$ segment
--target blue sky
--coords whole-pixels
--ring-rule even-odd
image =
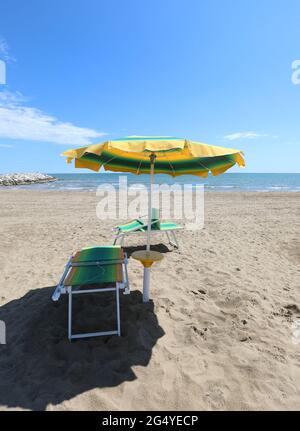
[[[2,0],[0,8],[0,57],[6,66],[6,85],[0,83],[0,172],[22,171],[75,172],[59,155],[65,149],[128,135],[168,135],[188,138],[212,144],[242,149],[245,153],[247,164],[246,172],[300,172],[300,86],[292,83],[292,63],[300,57],[300,2],[296,0],[205,0],[25,0]]]

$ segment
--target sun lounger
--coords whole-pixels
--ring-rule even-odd
[[[125,237],[134,234],[147,234],[147,228],[148,224],[147,221],[146,216],[133,220],[125,224],[114,227],[115,238],[114,239],[114,245],[119,242],[123,247],[124,243]],[[159,218],[159,213],[157,209],[152,209],[151,230],[151,235],[155,233],[165,233],[170,244],[179,249],[179,247],[175,232],[176,231],[183,229],[183,227],[175,223],[171,222],[161,222]]]
[[[60,281],[55,290],[52,296],[52,301],[57,301],[61,294],[68,293],[69,297],[68,304],[68,337],[70,341],[73,339],[109,335],[116,335],[120,336],[120,311],[119,290],[123,289],[126,294],[130,293],[130,289],[128,279],[127,264],[128,262],[126,254],[120,246],[105,246],[101,247],[91,247],[82,249],[69,258]],[[111,331],[75,334],[72,334],[72,296],[76,294],[82,294],[107,292],[112,290],[116,295],[116,304],[117,328]]]

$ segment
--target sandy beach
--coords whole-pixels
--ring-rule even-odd
[[[55,410],[158,410],[162,409],[233,410],[295,410],[300,408],[300,339],[293,328],[300,316],[300,193],[205,193],[205,228],[198,231],[184,231],[179,234],[180,250],[174,250],[164,244],[165,238],[157,235],[153,248],[164,253],[164,260],[153,269],[151,291],[153,301],[146,305],[141,302],[142,269],[139,263],[130,258],[129,271],[132,293],[121,298],[122,337],[97,338],[69,343],[67,336],[67,304],[65,296],[55,305],[51,300],[51,294],[61,275],[68,256],[73,252],[86,246],[111,244],[114,221],[97,220],[95,211],[97,200],[96,193],[2,189],[0,193],[0,251],[1,269],[0,292],[0,319],[7,324],[7,345],[0,345],[0,409]],[[92,296],[77,299],[75,306],[76,323],[81,327],[99,327],[112,310],[110,297]],[[144,240],[134,237],[127,243],[129,255],[137,246],[143,246]]]

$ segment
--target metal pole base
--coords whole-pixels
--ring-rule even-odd
[[[143,302],[145,303],[149,302],[150,288],[150,267],[144,267],[144,272],[143,291]]]

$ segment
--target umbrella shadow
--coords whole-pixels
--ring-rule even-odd
[[[122,336],[100,337],[77,340],[70,343],[67,338],[67,295],[63,295],[58,303],[53,303],[50,298],[54,287],[46,287],[30,291],[23,297],[3,305],[0,310],[0,319],[6,323],[6,345],[0,345],[0,405],[12,408],[22,408],[34,410],[45,410],[48,404],[56,405],[94,388],[114,387],[126,381],[132,381],[137,378],[132,369],[136,365],[147,366],[151,358],[152,350],[158,339],[164,335],[164,331],[159,325],[154,309],[153,303],[143,304],[141,292],[134,291],[129,295],[121,295],[121,326]],[[74,301],[74,318],[79,324],[75,331],[115,329],[115,305],[110,292],[96,295],[82,295]]]
[[[173,252],[172,251],[172,249],[168,248],[165,244],[161,243],[155,245],[151,245],[151,250],[153,251],[157,251],[164,254],[165,253]],[[131,256],[133,252],[138,251],[145,250],[145,245],[142,245],[138,246],[127,246],[123,247],[124,251],[126,252],[128,257],[130,257]]]

